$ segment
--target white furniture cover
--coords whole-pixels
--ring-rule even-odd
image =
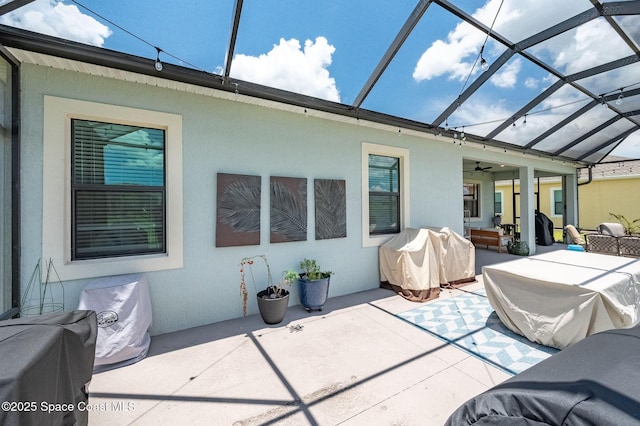
[[[475,280],[475,249],[472,243],[460,235],[447,228],[407,228],[379,247],[380,271],[381,281],[386,282],[403,290],[402,295],[412,300],[433,298],[437,296],[441,284],[455,283]]]
[[[152,311],[147,279],[143,274],[133,274],[101,278],[92,281],[82,290],[78,310],[93,310],[97,313],[98,331],[96,345],[94,371],[119,367],[137,362],[146,356],[150,343],[150,336],[148,331],[152,323]]]
[[[483,267],[484,284],[489,301],[503,323],[510,329],[534,342],[563,349],[594,333],[615,328],[627,328],[638,324],[640,316],[640,260],[566,250],[562,250]]]

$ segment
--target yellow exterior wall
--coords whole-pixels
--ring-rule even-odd
[[[582,229],[594,230],[601,222],[617,222],[609,213],[621,214],[631,221],[640,217],[640,176],[635,175],[615,178],[608,178],[594,179],[590,184],[578,186],[579,221],[578,226]],[[540,183],[540,188],[536,185],[536,192],[540,192],[540,210],[552,220],[555,228],[562,228],[562,217],[551,215],[551,188],[561,189],[561,179],[552,182],[546,181]],[[496,182],[495,192],[503,191],[503,208],[502,223],[509,223],[513,222],[512,195],[512,182]],[[516,180],[515,191],[519,193],[519,185]]]
[[[535,192],[539,193],[540,207],[540,211],[548,217],[553,223],[555,228],[562,228],[562,215],[552,215],[552,190],[562,190],[561,180],[540,182],[540,186],[534,184]],[[512,189],[513,188],[511,181],[506,182],[496,182],[495,191],[503,193],[503,208],[502,223],[513,223],[513,212]],[[520,217],[519,207],[519,203],[516,201],[516,215]],[[514,191],[519,192],[519,183],[516,182]]]
[[[601,222],[617,222],[610,215],[610,213],[621,214],[631,221],[640,218],[640,176],[627,176],[616,178],[604,178],[592,181],[590,184],[580,186],[578,190],[579,204],[579,217],[580,227],[586,229],[595,229]]]

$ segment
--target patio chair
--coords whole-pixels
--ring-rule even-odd
[[[586,235],[586,250],[590,252],[617,255],[621,255],[620,244],[619,239],[625,236],[625,230],[621,223],[601,223],[598,227],[598,233]]]
[[[621,256],[625,256],[640,257],[640,237],[636,236],[625,236],[621,237],[618,237],[619,249]]]
[[[585,240],[575,227],[574,225],[568,224],[564,228],[568,237],[572,244],[579,245],[584,247],[585,243]]]

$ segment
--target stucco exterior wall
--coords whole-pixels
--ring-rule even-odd
[[[640,176],[633,175],[622,177],[610,178],[595,178],[590,184],[578,186],[579,213],[579,229],[595,230],[601,222],[618,222],[609,213],[620,214],[632,221],[640,217],[640,201],[637,196],[640,192]],[[561,180],[549,182],[541,182],[539,190],[540,196],[540,210],[549,217],[557,228],[562,228],[562,217],[551,215],[552,189],[561,189]],[[496,185],[496,191],[503,191],[504,199],[504,208],[503,223],[510,223],[513,217],[512,198],[512,186],[510,181],[509,183]],[[519,191],[519,186],[516,182],[515,189]]]
[[[363,143],[402,148],[409,152],[409,214],[408,227],[446,227],[463,234],[462,157],[571,173],[573,169],[555,163],[477,146],[456,144],[445,138],[340,120],[335,120],[247,103],[242,95],[228,99],[114,79],[108,74],[98,76],[23,63],[21,67],[22,223],[21,272],[23,293],[36,264],[43,256],[43,216],[52,213],[43,211],[43,198],[66,197],[66,192],[44,194],[48,176],[44,176],[43,166],[51,167],[52,159],[43,158],[43,144],[52,138],[45,134],[45,96],[173,114],[181,116],[182,172],[183,264],[181,268],[147,272],[154,318],[151,334],[155,335],[243,316],[239,285],[239,262],[244,257],[262,253],[268,256],[275,280],[285,268],[296,268],[303,258],[315,258],[323,268],[333,271],[329,296],[333,297],[379,287],[378,247],[363,245],[363,219],[362,162]],[[262,181],[261,210],[261,244],[254,246],[216,248],[216,177],[221,172],[261,176]],[[269,176],[308,178],[308,241],[271,244],[269,240]],[[345,238],[315,241],[314,234],[313,182],[315,178],[346,180],[347,234]],[[467,176],[482,181],[481,217],[476,226],[490,225],[493,208],[493,183],[489,177]],[[76,309],[82,289],[92,278],[64,281],[66,311]],[[249,297],[248,314],[258,313],[255,297]],[[293,287],[289,305],[299,305],[298,290]]]
[[[263,253],[268,256],[275,279],[284,268],[296,268],[303,257],[316,258],[320,265],[335,272],[331,280],[330,297],[371,289],[379,285],[377,247],[362,247],[361,222],[361,146],[363,142],[407,148],[411,152],[410,201],[410,226],[447,226],[462,233],[461,195],[462,165],[460,150],[448,143],[385,130],[375,129],[178,91],[25,64],[22,68],[22,176],[23,186],[22,233],[23,237],[22,262],[23,290],[42,253],[43,177],[43,100],[45,95],[179,114],[183,121],[183,216],[184,268],[148,273],[154,318],[152,331],[154,335],[242,316],[242,309],[239,288],[239,262],[242,257]],[[311,189],[314,178],[346,179],[347,203],[347,238],[318,241],[313,240],[314,211],[311,199],[308,205],[308,240],[304,242],[269,244],[269,197],[268,184],[270,176],[307,177]],[[258,175],[262,177],[261,245],[257,246],[215,248],[216,176],[219,172]],[[70,310],[77,306],[81,290],[91,279],[65,281],[65,309]],[[248,314],[258,312],[254,298],[249,298]],[[299,304],[297,289],[292,289],[291,304]]]
[[[617,222],[609,213],[620,214],[632,221],[640,217],[640,176],[633,175],[624,177],[612,178],[597,178],[587,185],[579,186],[578,192],[580,209],[579,213],[580,227],[587,229],[595,229],[601,222]]]

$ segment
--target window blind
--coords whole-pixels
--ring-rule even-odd
[[[126,125],[74,119],[72,125],[72,259],[85,259],[159,253],[165,252],[165,130]]]
[[[381,234],[398,233],[400,230],[400,189],[399,166],[400,162],[399,158],[377,155],[369,155],[369,214],[370,234]]]

